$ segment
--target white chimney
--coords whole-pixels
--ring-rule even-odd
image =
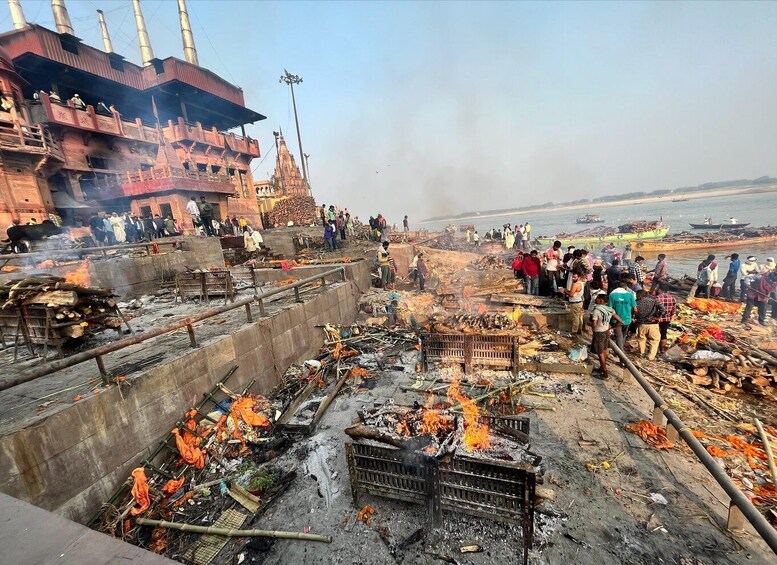
[[[26,27],[28,25],[26,20],[19,0],[8,0],[9,8],[14,28],[19,29]]]
[[[188,13],[186,6],[185,0],[178,0],[178,7],[180,24],[182,36],[184,55],[186,61],[194,65],[199,66],[198,58]]]
[[[63,0],[51,0],[51,5],[54,17],[57,33],[64,34],[75,35],[73,27],[66,7]]]
[[[150,66],[154,56],[149,37],[146,28],[145,23],[141,9],[139,0],[133,0],[133,7],[141,54],[143,66]]]
[[[113,53],[113,49],[111,40],[104,15],[103,11],[98,9],[97,12],[98,16],[98,20],[101,31],[104,47],[104,51],[107,53]]]

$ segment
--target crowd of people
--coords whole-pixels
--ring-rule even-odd
[[[319,210],[319,217],[324,229],[324,238],[327,251],[337,250],[340,246],[338,243],[338,237],[342,242],[355,234],[355,225],[359,218],[353,218],[347,208],[341,209],[332,204],[327,208],[326,204],[322,204]]]
[[[562,242],[557,240],[544,252],[519,250],[512,263],[514,277],[524,280],[526,294],[555,296],[567,301],[572,315],[572,336],[581,337],[591,328],[591,351],[600,357],[601,377],[608,378],[607,357],[610,334],[622,350],[629,335],[635,336],[640,354],[651,360],[667,349],[667,333],[677,308],[677,300],[669,291],[670,269],[666,254],[658,254],[653,265],[649,267],[644,256],[633,257],[630,245],[619,252],[612,243],[604,247],[597,256],[587,250],[569,246],[562,252]],[[770,256],[761,266],[754,255],[743,261],[734,253],[724,258],[730,261],[725,276],[721,281],[715,255],[709,255],[698,265],[695,281],[688,294],[688,298],[714,298],[745,303],[741,323],[749,323],[753,310],[757,310],[759,324],[766,325],[767,306],[771,303],[771,318],[777,321],[777,266]]]
[[[529,248],[531,240],[531,225],[528,221],[523,224],[516,224],[512,226],[509,224],[504,224],[501,229],[493,228],[484,234],[483,239],[487,241],[504,241],[506,249],[525,250]],[[480,235],[478,231],[473,229],[465,229],[465,239],[468,244],[480,245]]]
[[[97,246],[106,246],[124,243],[132,243],[182,235],[185,231],[180,222],[170,214],[163,218],[160,214],[151,214],[141,217],[130,212],[102,212],[91,213],[88,223],[93,238]],[[262,247],[263,239],[259,230],[254,229],[244,217],[228,216],[223,220],[215,219],[213,206],[203,195],[198,202],[194,196],[187,204],[186,208],[198,236],[243,236],[247,248],[254,251]]]

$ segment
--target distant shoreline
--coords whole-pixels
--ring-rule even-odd
[[[605,202],[554,206],[535,209],[472,215],[457,217],[450,217],[434,220],[424,220],[417,223],[422,225],[440,222],[458,222],[466,220],[473,220],[520,215],[532,215],[544,212],[592,209],[658,202],[670,202],[675,199],[680,198],[691,200],[696,199],[720,197],[743,194],[771,192],[777,191],[777,185],[753,185],[749,186],[718,189],[688,193],[677,193],[634,199]]]

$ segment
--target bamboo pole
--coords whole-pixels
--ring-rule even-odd
[[[777,485],[777,468],[769,439],[769,438],[762,426],[761,422],[758,418],[754,418],[754,421],[757,428],[766,453],[769,467],[772,478],[773,484]]]
[[[250,530],[220,528],[209,526],[199,526],[183,523],[178,523],[161,520],[157,520],[142,518],[136,518],[136,523],[140,525],[153,526],[162,528],[202,534],[217,535],[228,537],[266,537],[280,539],[294,539],[310,541],[316,541],[328,543],[332,542],[331,536],[326,536],[294,532],[263,530],[250,529]]]

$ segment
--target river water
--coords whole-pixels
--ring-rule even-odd
[[[760,193],[697,199],[692,199],[685,202],[671,202],[671,197],[667,197],[666,201],[597,208],[594,204],[591,208],[551,212],[535,212],[505,216],[456,221],[456,225],[472,223],[481,235],[492,228],[500,229],[503,224],[523,224],[528,220],[532,227],[532,236],[552,236],[558,233],[571,233],[591,226],[576,224],[576,218],[588,214],[599,214],[606,223],[594,225],[617,226],[634,220],[657,220],[662,217],[664,222],[670,226],[670,234],[690,230],[689,223],[702,223],[705,217],[711,217],[714,222],[723,223],[733,216],[741,223],[750,223],[752,227],[777,225],[777,192]],[[716,254],[721,266],[721,278],[725,272],[727,262],[722,258],[732,252],[737,252],[743,257],[754,254],[761,263],[768,257],[777,257],[777,242],[749,247],[717,248],[708,250],[694,249],[686,252],[674,251],[669,254],[670,274],[677,277],[695,272],[697,264],[710,253]],[[441,230],[451,222],[426,223],[423,227],[431,230]],[[655,263],[655,256],[646,256],[646,262],[651,268]]]

